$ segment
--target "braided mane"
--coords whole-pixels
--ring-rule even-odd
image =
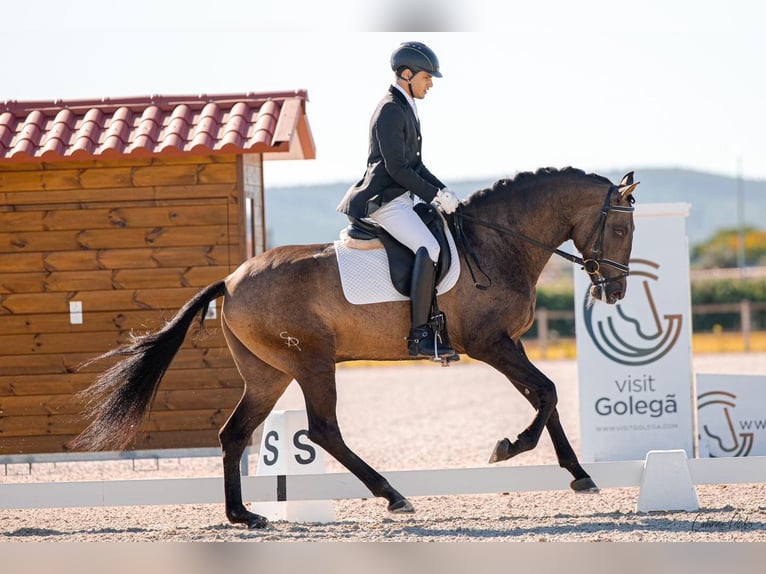
[[[551,179],[561,177],[587,177],[608,184],[612,183],[608,178],[592,173],[588,174],[582,170],[572,167],[566,167],[562,169],[558,169],[550,167],[541,168],[534,172],[529,171],[517,173],[513,178],[505,178],[495,181],[491,188],[485,188],[477,191],[469,196],[469,200],[479,199],[486,196],[497,193],[502,193],[504,194],[513,193],[523,188],[532,183],[538,183],[547,179]]]

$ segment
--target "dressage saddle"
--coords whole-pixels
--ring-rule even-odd
[[[359,241],[379,239],[386,250],[392,283],[398,292],[406,296],[410,296],[411,288],[412,272],[415,256],[411,250],[395,239],[377,224],[367,220],[362,220],[349,216],[350,224],[345,231],[349,238]],[[441,248],[436,270],[436,285],[442,280],[450,268],[451,260],[451,251],[445,229],[445,221],[433,206],[427,203],[417,203],[413,209],[426,225],[437,240]]]

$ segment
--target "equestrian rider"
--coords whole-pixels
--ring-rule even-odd
[[[370,218],[415,254],[410,295],[411,301],[411,327],[407,341],[410,356],[454,356],[455,351],[441,341],[436,342],[430,322],[432,300],[435,295],[436,263],[439,259],[440,248],[435,238],[413,209],[415,195],[424,202],[433,203],[447,214],[453,213],[459,205],[459,198],[430,172],[422,162],[421,151],[422,142],[416,102],[424,97],[433,84],[432,77],[442,77],[437,57],[431,49],[419,42],[405,42],[393,51],[390,65],[395,74],[395,82],[380,101],[371,119],[367,168],[363,177],[348,190],[337,209],[353,219]]]

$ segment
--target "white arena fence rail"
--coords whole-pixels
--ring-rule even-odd
[[[30,475],[34,464],[49,463],[92,462],[117,461],[130,460],[134,466],[136,462],[142,460],[153,460],[158,468],[160,460],[203,457],[210,458],[221,458],[221,447],[202,447],[198,448],[179,448],[173,449],[109,451],[58,453],[40,453],[5,455],[0,455],[0,464],[5,468],[4,473],[7,477],[9,465],[28,465]],[[250,446],[247,446],[243,454],[240,465],[241,473],[246,476],[250,473],[249,462]]]
[[[198,504],[224,503],[223,477],[206,478],[146,479],[44,483],[0,483],[0,509],[30,509],[84,507]],[[535,491],[568,490],[571,474],[555,465],[392,471],[382,473],[402,494],[409,497],[424,496],[485,494]],[[297,475],[243,476],[242,483],[244,501],[257,502],[358,499],[373,497],[357,478],[347,472]],[[694,485],[755,483],[766,482],[766,457],[687,459],[687,465]],[[592,462],[582,465],[601,489],[641,486],[645,461]]]

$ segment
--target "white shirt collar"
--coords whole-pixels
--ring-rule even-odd
[[[395,83],[394,86],[397,89],[403,94],[410,105],[415,115],[415,117],[419,119],[418,114],[416,103],[415,101],[406,90],[405,90],[397,83]]]

